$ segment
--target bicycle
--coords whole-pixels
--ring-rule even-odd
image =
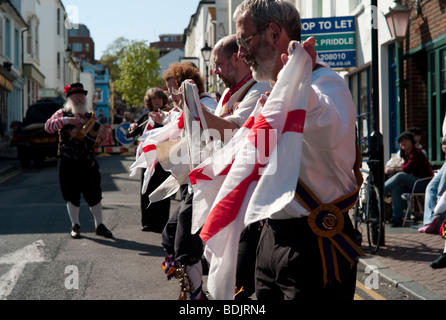
[[[362,234],[361,229],[361,225],[365,224],[367,227],[367,235],[370,252],[375,255],[379,248],[383,231],[384,225],[382,220],[383,216],[381,212],[381,201],[378,188],[375,186],[373,174],[369,174],[373,171],[373,166],[380,160],[368,160],[369,170],[361,169],[362,172],[367,174],[367,178],[365,178],[364,182],[359,192],[359,195],[357,203],[354,208],[353,220],[356,231]],[[361,243],[362,241],[362,235],[361,237]]]

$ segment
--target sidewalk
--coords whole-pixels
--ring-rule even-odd
[[[400,288],[405,290],[421,299],[430,300],[446,300],[446,269],[432,269],[428,264],[436,259],[443,251],[444,247],[444,240],[438,235],[420,233],[409,223],[404,227],[392,228],[386,223],[385,238],[385,246],[380,247],[377,253],[360,259],[361,264],[377,267],[379,272],[379,276],[384,278]],[[21,169],[17,156],[13,148],[3,148],[0,144],[0,179]],[[367,236],[365,232],[363,234],[363,245],[367,246]]]
[[[439,235],[418,233],[417,229],[409,224],[404,227],[396,228],[392,228],[386,223],[385,242],[385,246],[380,247],[377,254],[360,259],[360,263],[371,266],[377,266],[380,276],[385,278],[395,285],[424,300],[446,300],[446,269],[432,269],[428,264],[436,259],[443,251],[444,247],[444,240]],[[363,243],[367,241],[367,234],[363,235]]]

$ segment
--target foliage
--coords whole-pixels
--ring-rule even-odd
[[[119,79],[120,70],[119,69],[120,58],[128,45],[129,46],[130,42],[127,38],[123,37],[119,37],[113,41],[110,45],[108,45],[100,60],[100,63],[108,68],[109,70],[112,81]]]
[[[160,66],[157,60],[159,57],[159,51],[148,46],[145,41],[130,41],[123,37],[116,39],[113,44],[108,47],[106,52],[101,59],[101,62],[105,62],[109,67],[114,84],[114,88],[131,107],[139,107],[143,105],[143,97],[148,87],[162,86],[163,81],[159,73]]]

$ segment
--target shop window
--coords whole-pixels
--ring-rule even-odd
[[[370,98],[370,69],[369,67],[359,72],[354,74],[349,77],[349,82],[350,90],[352,95],[353,101],[357,109],[357,118],[358,140],[362,153],[364,156],[368,155],[369,142],[369,138],[371,131],[371,121]]]
[[[432,50],[428,55],[428,91],[429,93],[428,98],[429,122],[428,126],[429,134],[429,158],[432,159],[433,164],[441,164],[444,160],[444,154],[441,149],[442,135],[443,137],[442,127],[446,112],[446,45],[435,50]]]

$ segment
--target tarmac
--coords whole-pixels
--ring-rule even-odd
[[[442,269],[432,269],[428,264],[435,260],[443,251],[445,245],[444,240],[439,235],[420,233],[416,230],[421,226],[415,221],[409,221],[404,227],[392,228],[387,223],[385,229],[384,242],[375,255],[366,254],[368,255],[360,259],[360,263],[373,268],[373,270],[378,270],[378,275],[384,278],[395,286],[400,288],[421,300],[446,300],[446,268]],[[13,148],[0,144],[0,183],[6,181],[9,176],[20,173],[21,169],[15,150]],[[367,236],[363,232],[363,244],[367,244]]]

